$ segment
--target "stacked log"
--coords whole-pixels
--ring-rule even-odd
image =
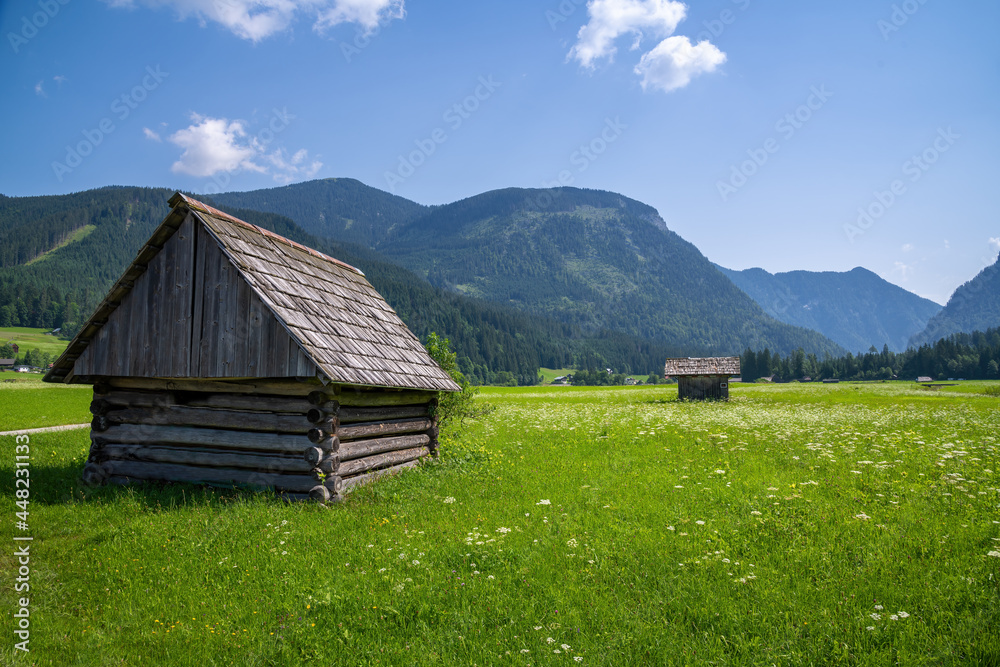
[[[343,391],[337,386],[315,391],[317,385],[288,381],[254,381],[249,387],[232,383],[135,380],[124,378],[96,385],[92,406],[92,447],[83,478],[89,484],[145,482],[155,480],[230,486],[235,485],[272,488],[288,499],[312,498],[321,502],[339,501],[344,493],[380,477],[415,466],[427,455],[436,455],[438,433],[432,393],[407,391]]]
[[[307,412],[307,418],[313,426],[308,435],[315,448],[306,451],[306,460],[324,471],[336,469],[343,482],[344,493],[384,476],[416,466],[422,458],[436,453],[438,431],[433,413],[436,404],[428,392],[335,392],[315,391],[307,397],[313,408]]]

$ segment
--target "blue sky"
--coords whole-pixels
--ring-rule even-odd
[[[895,283],[942,304],[956,287],[995,260],[1000,246],[1000,218],[995,194],[1000,150],[1000,6],[995,2],[841,0],[835,3],[747,0],[713,0],[685,5],[671,0],[573,0],[449,3],[412,0],[7,0],[0,4],[3,116],[0,192],[9,195],[57,194],[114,184],[161,186],[201,193],[269,187],[315,178],[350,177],[425,204],[440,204],[502,187],[564,184],[615,191],[655,206],[671,228],[719,264],[734,268],[844,270],[863,265]]]

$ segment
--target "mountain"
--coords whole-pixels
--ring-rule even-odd
[[[738,271],[717,267],[769,314],[782,322],[815,330],[852,352],[867,351],[872,345],[881,350],[884,344],[893,352],[904,351],[911,336],[925,327],[930,319],[941,310],[941,306],[890,283],[870,271],[859,267],[847,272],[818,272],[800,271],[772,274],[759,267]]]
[[[329,178],[268,189],[245,192],[232,192],[212,195],[211,199],[220,206],[276,213],[288,217],[306,232],[318,237],[325,237],[372,248],[397,225],[405,224],[425,214],[429,208],[406,199],[368,186],[354,179],[342,178]]]
[[[721,273],[694,246],[669,230],[654,208],[612,192],[568,188],[533,190],[512,188],[490,192],[436,208],[410,222],[393,227],[375,249],[441,288],[511,306],[535,316],[547,317],[580,328],[586,335],[609,329],[642,339],[667,342],[692,354],[736,354],[748,347],[788,353],[802,346],[807,352],[839,354],[844,350],[820,334],[776,321]]]
[[[109,187],[70,195],[45,197],[0,197],[0,326],[63,327],[68,333],[89,315],[170,209],[167,204],[173,190],[149,188]],[[365,247],[312,236],[287,218],[276,214],[219,206],[239,217],[359,267],[410,327],[421,339],[433,330],[450,339],[463,371],[476,383],[534,384],[539,366],[562,368],[580,363],[644,374],[662,368],[662,358],[681,353],[679,348],[604,330],[587,336],[577,328],[545,318],[534,317],[501,304],[489,303],[438,288]]]
[[[1000,327],[1000,254],[994,265],[984,268],[976,277],[957,288],[944,308],[929,321],[925,329],[911,338],[909,344],[913,346],[931,344],[954,333],[967,333]]]

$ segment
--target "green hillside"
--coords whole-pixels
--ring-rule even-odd
[[[717,267],[760,305],[763,310],[780,321],[818,331],[851,352],[867,351],[871,346],[881,349],[886,344],[893,353],[905,350],[910,337],[924,328],[929,320],[941,310],[941,306],[927,299],[922,298],[884,280],[872,272],[860,267],[847,272],[818,272],[800,271],[772,274],[758,268],[738,271]]]
[[[330,178],[257,191],[223,193],[210,197],[219,205],[281,214],[291,219],[305,231],[316,236],[330,238],[373,248],[395,225],[404,224],[426,213],[428,208],[406,199],[365,185],[358,180],[345,178],[335,179]]]
[[[841,348],[818,333],[784,324],[765,314],[758,305],[713,266],[694,246],[670,231],[652,207],[614,193],[571,188],[547,190],[506,189],[487,193],[435,209],[408,225],[396,227],[376,249],[442,288],[512,306],[533,315],[549,317],[578,328],[589,335],[608,329],[639,338],[662,341],[691,354],[735,354],[746,348],[779,350],[786,353],[800,347],[817,354],[842,352]]]
[[[111,187],[60,197],[0,198],[0,233],[10,240],[8,256],[10,264],[0,268],[0,327],[33,327],[47,331],[59,326],[71,333],[90,314],[167,213],[171,190]],[[463,371],[476,383],[532,384],[537,380],[537,368],[571,366],[612,367],[625,372],[646,373],[660,366],[664,357],[682,350],[664,342],[657,343],[609,331],[583,332],[580,328],[546,318],[533,317],[501,304],[485,302],[441,289],[362,246],[318,238],[306,232],[289,219],[275,214],[221,207],[238,216],[360,267],[418,337],[434,331],[451,339]],[[33,245],[34,221],[45,221],[53,235]],[[77,240],[52,250],[55,237],[68,238],[76,234]],[[47,335],[45,342],[60,348],[66,343]],[[45,261],[30,263],[43,249],[49,249]]]
[[[911,338],[910,345],[917,346],[933,343],[954,333],[980,331],[1000,327],[1000,255],[993,265],[984,269],[972,280],[962,285],[955,291],[943,310],[930,320],[925,329]]]
[[[0,327],[18,326],[50,329],[61,326],[70,331],[94,308],[168,211],[167,201],[172,192],[165,189],[126,187],[108,187],[69,195],[15,198],[0,196]]]

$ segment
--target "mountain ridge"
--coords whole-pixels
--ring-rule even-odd
[[[955,333],[967,333],[1000,327],[1000,253],[995,263],[986,267],[971,280],[957,288],[943,309],[931,319],[923,330],[913,336],[909,342],[911,346],[918,347],[925,344],[932,344]]]
[[[928,321],[942,309],[940,305],[911,293],[883,279],[872,271],[860,266],[844,272],[828,271],[819,272],[798,270],[772,274],[758,267],[741,270],[734,270],[719,266],[720,270],[753,299],[769,314],[784,322],[817,330],[852,352],[866,351],[873,346],[879,349],[886,344],[893,353],[905,350],[911,336],[925,327]]]

